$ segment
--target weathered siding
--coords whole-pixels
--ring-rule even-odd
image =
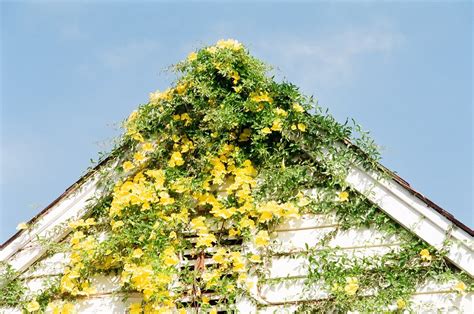
[[[252,296],[259,300],[259,304],[251,304],[245,300],[238,303],[240,311],[244,313],[290,313],[296,310],[298,306],[305,302],[316,302],[329,296],[329,292],[325,291],[322,283],[316,283],[310,287],[305,286],[304,281],[308,272],[307,268],[308,262],[304,255],[307,246],[317,249],[318,242],[326,235],[331,232],[335,232],[334,237],[330,240],[328,245],[336,251],[349,256],[360,257],[383,255],[399,247],[402,242],[396,235],[388,235],[374,229],[353,229],[344,231],[338,230],[338,226],[334,215],[305,215],[298,219],[292,219],[278,226],[274,232],[273,255],[268,266],[266,279],[279,279],[279,283],[269,283],[261,284],[259,289],[252,290]],[[455,283],[451,282],[443,284],[428,282],[423,286],[419,286],[412,299],[413,307],[418,313],[432,313],[436,312],[453,313],[468,313],[473,307],[473,294],[461,295],[452,289]],[[118,276],[97,276],[91,279],[98,292],[87,297],[77,298],[76,311],[83,313],[125,313],[130,303],[140,300],[140,294],[132,294],[126,301],[123,294],[119,293],[120,287]],[[67,263],[68,253],[57,253],[41,259],[21,275],[29,291],[33,294],[44,289],[49,281],[55,278],[59,279],[64,267]],[[2,309],[1,313],[15,313],[20,311],[12,309]],[[212,263],[211,259],[206,263]]]

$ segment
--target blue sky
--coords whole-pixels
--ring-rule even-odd
[[[397,172],[415,188],[473,228],[473,81],[472,76],[473,8],[471,2],[419,2],[375,3],[371,2],[303,3],[263,2],[253,3],[166,3],[147,1],[114,2],[13,2],[1,1],[1,146],[0,243],[12,235],[18,223],[28,220],[58,196],[84,173],[97,152],[107,150],[111,138],[118,134],[118,125],[138,104],[146,102],[149,92],[167,87],[174,77],[164,72],[165,68],[185,57],[189,51],[222,38],[235,38],[247,45],[253,54],[274,66],[277,77],[287,79],[300,86],[305,93],[312,94],[342,122],[350,116],[363,125],[383,148],[383,163]]]

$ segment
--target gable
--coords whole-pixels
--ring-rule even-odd
[[[275,82],[266,75],[263,64],[249,55],[240,43],[229,40],[193,53],[176,67],[183,73],[174,88],[150,94],[150,102],[133,112],[125,123],[126,132],[109,158],[47,209],[29,227],[2,247],[1,256],[16,272],[8,271],[13,280],[3,284],[2,303],[35,311],[48,305],[55,309],[72,307],[66,300],[75,299],[76,309],[98,311],[111,302],[121,312],[179,312],[196,309],[213,312],[235,309],[250,312],[278,307],[314,311],[325,309],[374,311],[390,309],[395,302],[398,309],[416,308],[416,295],[448,295],[454,302],[441,304],[437,296],[434,306],[440,309],[464,308],[466,300],[463,294],[472,281],[472,232],[421,198],[395,177],[376,165],[371,157],[341,143],[351,130],[317,111],[310,115],[312,100],[302,95],[293,84]],[[129,306],[114,299],[116,295],[137,299]],[[26,296],[11,295],[24,283],[28,284]]]
[[[335,212],[325,214],[307,214],[295,219],[290,219],[275,228],[273,257],[268,261],[267,278],[268,282],[252,292],[253,301],[243,297],[238,303],[238,310],[245,312],[273,313],[275,311],[293,312],[313,302],[323,302],[329,295],[330,291],[325,291],[322,283],[316,282],[308,286],[306,282],[310,266],[307,255],[308,247],[318,250],[329,249],[337,256],[352,259],[373,258],[400,251],[405,240],[401,239],[395,234],[388,234],[375,228],[354,228],[341,231]],[[87,201],[99,192],[95,190],[96,178],[92,172],[81,184],[70,190],[66,197],[55,202],[39,219],[28,232],[8,243],[2,249],[2,261],[6,261],[22,273],[20,277],[26,284],[31,295],[48,288],[51,280],[59,280],[69,259],[69,252],[45,253],[48,249],[35,240],[36,236],[47,235],[61,243],[67,244],[70,238],[66,221],[79,219],[87,214]],[[453,264],[472,276],[472,239],[469,234],[442,215],[424,203],[394,180],[389,181],[354,167],[347,179],[352,186],[365,195],[383,211],[414,234],[439,249],[443,248],[443,241],[456,239],[446,256]],[[429,280],[417,287],[417,291],[411,299],[412,309],[427,310],[463,311],[472,307],[472,293],[466,296],[460,295],[454,288],[459,281],[452,279],[446,283]],[[133,303],[141,300],[141,294],[131,294],[124,300],[120,293],[119,277],[107,275],[100,276],[93,277],[92,284],[98,287],[96,293],[76,303],[75,308],[78,312],[85,311],[108,311],[113,303],[114,313],[123,313]],[[320,242],[326,235],[336,232],[333,238],[322,248]],[[316,195],[317,191],[306,191],[307,195]],[[16,313],[11,308],[8,312]],[[438,233],[443,235],[437,238]]]

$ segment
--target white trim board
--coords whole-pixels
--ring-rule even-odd
[[[472,237],[466,232],[458,227],[451,221],[426,204],[392,179],[390,180],[384,179],[376,173],[371,173],[353,165],[350,169],[346,180],[355,190],[366,195],[369,200],[378,206],[381,210],[387,214],[400,224],[437,249],[441,249],[446,240],[452,241],[446,257],[454,264],[466,272],[472,277],[474,277],[474,254],[473,247],[474,243]]]
[[[45,248],[37,244],[29,245],[39,237],[48,239],[54,241],[59,241],[69,233],[70,229],[64,224],[72,218],[78,219],[86,214],[87,208],[87,201],[97,193],[97,186],[98,176],[95,175],[90,177],[84,182],[70,193],[68,193],[36,220],[34,224],[28,229],[23,231],[12,241],[3,247],[0,251],[0,261],[8,262],[16,271],[20,272],[24,271],[45,253]]]

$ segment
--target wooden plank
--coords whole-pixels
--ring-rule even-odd
[[[36,262],[35,264],[31,266],[22,274],[21,274],[20,278],[29,278],[42,276],[61,275],[64,271],[64,267],[68,264],[70,253],[57,253],[52,255],[44,257]]]
[[[327,298],[328,294],[325,295],[323,291],[316,291],[318,287],[314,286],[316,290],[308,291],[302,298],[300,294],[295,293],[293,290],[297,289],[298,292],[302,292],[300,283],[293,280],[293,283],[281,283],[272,286],[264,287],[260,296],[265,302],[259,305],[260,309],[258,313],[290,312],[294,310],[299,306],[307,302],[313,302]],[[413,295],[409,302],[415,313],[469,313],[472,309],[474,296],[473,292],[462,295],[452,290],[439,290],[433,289],[429,292],[418,292]],[[394,299],[394,304],[390,305],[386,310],[396,310],[397,307]]]
[[[278,253],[300,251],[305,250],[307,246],[310,248],[317,248],[319,243],[326,236],[333,232],[337,232],[333,238],[329,242],[329,247],[359,247],[379,245],[389,245],[401,242],[396,235],[390,235],[375,229],[352,229],[344,231],[337,231],[337,227],[331,226],[319,227],[308,229],[278,231],[275,238],[272,246],[272,250]]]
[[[261,285],[259,294],[257,297],[268,304],[277,303],[292,302],[304,300],[319,299],[325,298],[330,294],[323,290],[323,285],[320,283],[316,283],[310,287],[306,287],[304,284],[305,278],[299,278],[297,279],[286,279],[276,283],[269,283]]]
[[[28,230],[21,233],[14,241],[3,247],[0,253],[0,261],[7,261],[16,271],[21,272],[25,270],[44,254],[45,250],[42,246],[26,246],[37,237],[47,238],[54,242],[56,242],[63,238],[69,232],[69,228],[57,228],[71,219],[77,219],[85,214],[88,200],[100,191],[96,190],[97,175],[85,182],[85,183],[76,191],[62,199],[56,204]]]
[[[276,231],[283,231],[303,229],[308,229],[327,226],[337,226],[337,219],[336,214],[334,212],[326,214],[302,214],[299,218],[295,218],[287,219],[276,227]]]
[[[293,255],[276,256],[272,257],[268,266],[268,276],[265,278],[270,278],[301,277],[308,275],[308,257],[304,255],[298,254],[297,256]],[[368,247],[350,248],[340,248],[333,252],[337,255],[346,254],[350,258],[360,258],[374,256],[380,256],[388,253],[393,250],[397,250],[401,247],[397,244],[388,245]]]
[[[377,173],[365,171],[356,165],[352,165],[346,180],[354,189],[367,196],[370,201],[379,206],[379,208],[403,226],[431,245],[439,249],[443,248],[445,240],[450,240],[455,242],[449,249],[447,255],[448,259],[460,268],[464,270],[472,277],[474,277],[474,252],[473,248],[474,242],[472,238],[464,231],[455,226],[451,221],[430,207],[424,202],[412,194],[406,189],[392,180],[387,180],[383,178]]]

